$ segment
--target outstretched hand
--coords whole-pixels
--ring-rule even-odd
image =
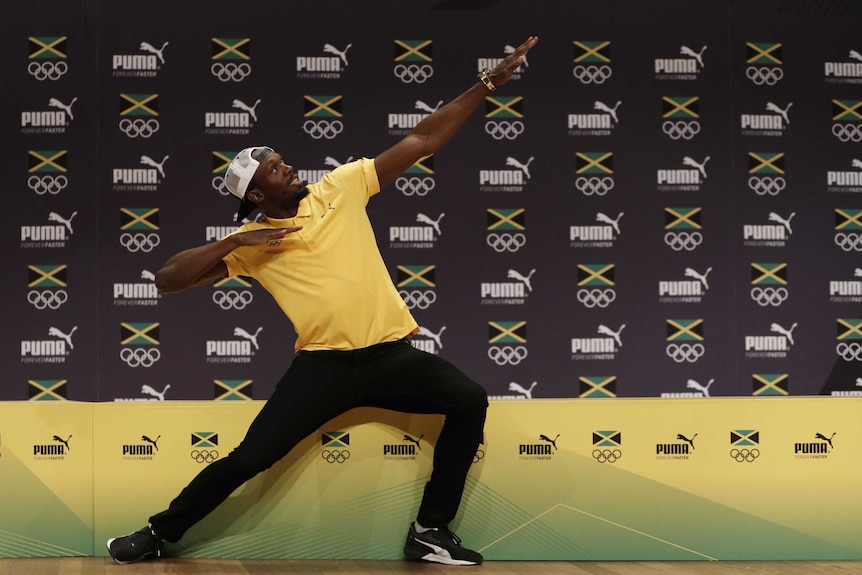
[[[531,36],[489,72],[489,76],[494,85],[499,86],[504,84],[509,81],[513,72],[522,64],[528,51],[533,48],[538,41],[538,36]]]
[[[273,229],[262,229],[239,233],[234,236],[240,245],[263,245],[273,241],[278,241],[286,235],[302,229],[302,226],[293,226],[293,227]]]

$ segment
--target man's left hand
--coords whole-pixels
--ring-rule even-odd
[[[509,81],[513,72],[522,64],[528,51],[533,48],[538,41],[538,36],[531,36],[489,72],[489,77],[496,87],[504,84]]]

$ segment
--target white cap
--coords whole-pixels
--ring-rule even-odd
[[[230,193],[241,200],[240,208],[237,214],[237,221],[240,221],[255,209],[255,205],[245,197],[251,182],[262,159],[269,153],[273,151],[271,147],[261,146],[246,148],[237,153],[227,168],[224,180],[224,184]]]
[[[272,151],[272,149],[264,146],[244,148],[236,155],[230,163],[226,171],[224,183],[226,188],[235,196],[240,199],[243,199],[250,183],[260,163],[261,155],[256,160],[254,156],[258,152],[264,150]]]

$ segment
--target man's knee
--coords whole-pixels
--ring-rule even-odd
[[[483,419],[488,406],[488,398],[486,390],[482,386],[465,377],[465,383],[461,388],[461,399],[460,404],[462,409],[473,414],[481,415]]]
[[[475,389],[473,394],[473,398],[477,407],[483,411],[483,412],[487,410],[489,404],[488,400],[488,396],[486,391],[480,384],[475,384]]]

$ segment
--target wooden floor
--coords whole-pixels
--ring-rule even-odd
[[[182,559],[165,559],[121,566],[106,558],[48,558],[44,559],[0,559],[0,575],[263,575],[286,574],[327,575],[389,575],[402,573],[434,575],[459,573],[479,575],[763,575],[839,575],[862,574],[862,561],[767,561],[625,562],[491,561],[477,567],[454,567],[396,561],[276,560]]]

